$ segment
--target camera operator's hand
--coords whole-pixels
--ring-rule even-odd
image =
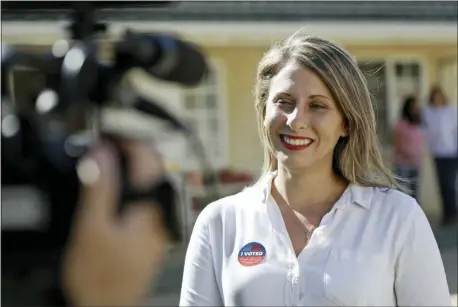
[[[128,205],[120,219],[116,212],[120,183],[118,166],[116,162],[116,152],[110,145],[104,144],[93,150],[83,159],[78,168],[78,174],[83,185],[83,189],[63,264],[63,280],[64,290],[71,305],[84,306],[130,306],[141,305],[147,296],[152,279],[163,263],[167,247],[168,237],[161,216],[160,207],[147,202]],[[149,186],[162,174],[163,166],[158,155],[153,153],[151,148],[138,142],[126,141],[121,145],[127,150],[132,176],[131,180],[136,187]]]

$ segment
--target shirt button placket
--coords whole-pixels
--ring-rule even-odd
[[[288,273],[287,280],[288,280],[287,284],[288,292],[287,290],[288,295],[287,304],[291,306],[298,306],[299,302],[299,265],[297,261],[297,259],[290,259],[292,260],[288,265]]]
[[[291,298],[292,298],[291,302],[292,306],[298,306],[299,302],[299,295],[300,291],[299,286],[299,273],[297,269],[293,272],[293,274],[291,280],[291,294],[292,294]]]
[[[297,277],[296,268],[297,264],[293,262],[296,260],[291,259],[290,263],[288,264],[287,279],[285,292],[286,296],[286,305],[291,306],[295,306],[297,305],[296,294],[296,290],[297,286],[295,285],[293,281],[297,279]]]

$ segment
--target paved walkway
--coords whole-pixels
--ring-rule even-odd
[[[147,306],[178,306],[179,300],[179,292],[183,267],[184,254],[183,250],[179,249],[171,253],[169,260],[166,264],[161,277],[159,279],[156,284],[152,300],[148,302]],[[457,251],[457,242],[458,236],[457,231],[457,227],[453,228],[435,230],[436,237],[441,251],[444,264],[447,275],[448,282],[451,295],[452,306],[458,306],[457,302],[458,284],[457,276],[458,276],[457,264],[458,260]]]

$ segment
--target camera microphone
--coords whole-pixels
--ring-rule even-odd
[[[171,36],[163,34],[151,35],[141,34],[130,31],[126,31],[125,36],[115,47],[118,63],[123,63],[120,65],[137,66],[142,67],[152,75],[160,79],[181,84],[187,86],[192,86],[200,83],[207,73],[207,65],[204,56],[198,48],[189,43],[185,43]]]

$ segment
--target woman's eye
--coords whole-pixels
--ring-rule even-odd
[[[279,99],[275,102],[281,105],[290,104],[291,104],[291,102],[287,100],[283,99]]]
[[[311,108],[316,109],[322,109],[326,108],[324,105],[316,103],[312,103],[311,106]]]

